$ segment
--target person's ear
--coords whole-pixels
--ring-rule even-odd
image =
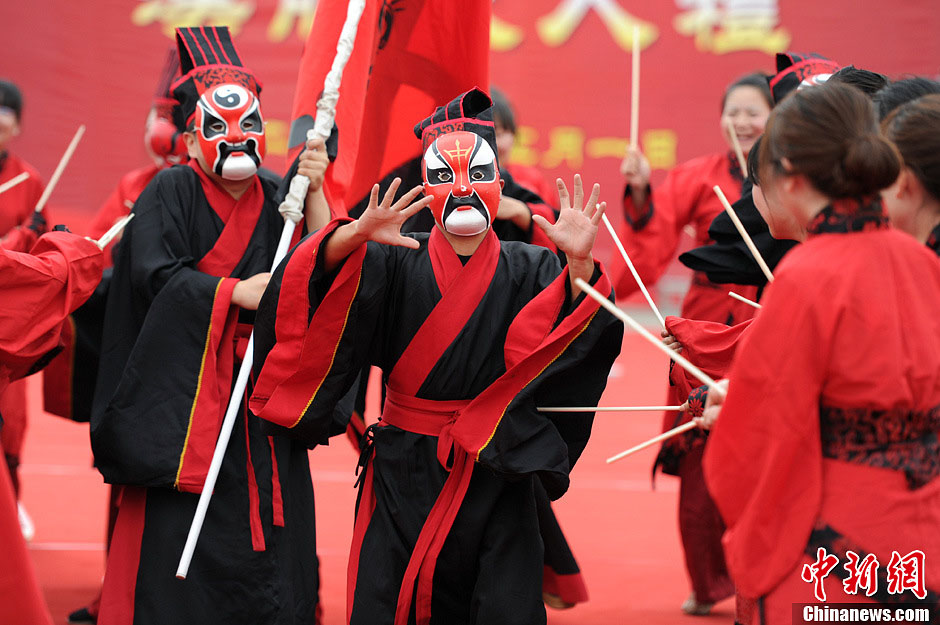
[[[188,156],[192,159],[197,159],[199,148],[194,132],[188,131],[182,134],[184,144],[187,150]]]

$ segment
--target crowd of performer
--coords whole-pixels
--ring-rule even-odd
[[[637,146],[623,157],[623,197],[609,207],[599,186],[575,179],[548,184],[538,170],[508,163],[517,123],[505,95],[472,89],[414,118],[415,141],[421,143],[420,178],[377,185],[352,215],[335,215],[325,192],[325,177],[336,155],[336,137],[310,139],[284,179],[264,170],[265,136],[260,80],[245,67],[227,28],[179,28],[144,129],[152,164],[124,175],[85,233],[52,227],[39,174],[9,150],[22,121],[23,99],[14,84],[0,81],[0,185],[28,175],[0,193],[0,437],[8,470],[0,470],[0,537],[11,558],[0,574],[0,622],[50,623],[26,549],[33,523],[17,501],[19,457],[26,425],[24,378],[45,367],[45,409],[89,424],[95,465],[111,488],[106,572],[100,594],[69,620],[112,625],[179,623],[317,623],[321,616],[309,450],[345,433],[357,448],[350,456],[359,489],[348,564],[347,621],[355,624],[545,623],[546,607],[565,609],[588,599],[587,588],[550,503],[568,490],[570,473],[590,438],[593,410],[553,416],[537,406],[598,406],[622,342],[623,325],[601,305],[655,283],[672,262],[684,230],[691,226],[696,247],[679,258],[695,272],[679,316],[664,319],[663,343],[720,382],[707,384],[677,364],[668,371],[669,404],[683,407],[664,416],[664,431],[695,422],[663,443],[653,467],[680,478],[678,521],[692,591],[680,610],[698,616],[733,595],[737,623],[790,623],[793,603],[817,603],[827,574],[826,601],[937,606],[940,599],[940,442],[940,128],[940,84],[922,77],[897,80],[811,54],[779,54],[775,74],[747,73],[724,90],[718,120],[728,148],[679,165],[654,186],[649,162]],[[599,226],[607,210],[623,212],[619,235],[636,275],[617,256],[602,264],[593,253]],[[180,558],[206,479],[216,479],[185,581],[178,578]],[[382,414],[364,418],[364,397],[371,367],[382,369]],[[295,175],[310,183],[296,210],[278,212]],[[230,400],[235,422],[220,465],[212,458]],[[285,260],[272,269],[285,218],[298,222]],[[741,234],[713,190],[723,189],[746,232]],[[235,380],[249,349],[254,362],[247,388]],[[113,224],[133,211],[118,244],[108,242]]]

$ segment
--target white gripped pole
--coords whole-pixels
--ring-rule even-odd
[[[712,378],[682,356],[664,344],[626,313],[611,302],[594,288],[578,277],[575,284],[612,314],[641,335],[701,382],[709,387],[709,391],[723,397],[726,393]],[[665,439],[696,427],[694,421],[673,429],[617,455],[607,459],[607,463],[611,463]]]
[[[27,172],[23,172],[12,178],[6,182],[0,185],[0,194],[14,187],[28,179],[31,175]]]
[[[39,213],[42,211],[71,157],[85,132],[85,125],[81,124],[77,130],[66,150],[59,162],[41,196],[35,207],[35,212]]]
[[[638,285],[648,304],[664,329],[666,329],[664,318],[658,308],[653,301],[647,289],[635,268],[623,245],[605,214],[603,214],[602,219],[613,240],[628,268]]]
[[[178,579],[186,578],[221,465],[253,364],[253,347],[254,337],[252,331],[244,359],[241,363],[210,466],[176,573]],[[320,136],[324,141],[330,136],[334,122],[342,74],[353,48],[360,18],[365,7],[365,0],[349,0],[346,19],[337,44],[337,50],[330,70],[325,78],[323,92],[318,101],[314,128],[307,133],[307,140]],[[302,175],[295,175],[291,181],[288,193],[278,210],[285,218],[285,224],[277,247],[272,265],[272,272],[287,254],[296,225],[303,217],[303,207],[310,179]]]
[[[759,267],[769,282],[773,283],[774,277],[769,267],[761,255],[756,246],[729,202],[719,186],[715,185],[713,189],[723,206],[725,211],[729,216],[753,256]]]

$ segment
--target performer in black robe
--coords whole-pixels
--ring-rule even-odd
[[[389,209],[397,183],[378,207],[378,186],[373,191],[369,209],[355,222],[334,221],[300,244],[275,273],[259,309],[256,327],[258,380],[250,406],[260,416],[311,443],[324,443],[330,434],[333,406],[367,362],[382,368],[387,393],[381,422],[368,432],[372,442],[363,452],[360,496],[349,564],[347,606],[351,624],[447,623],[530,624],[546,622],[542,593],[543,558],[535,499],[535,479],[539,479],[553,500],[568,488],[569,473],[588,440],[594,413],[569,414],[553,419],[534,410],[539,405],[595,405],[622,339],[622,326],[573,286],[573,276],[581,277],[612,298],[609,280],[590,252],[603,208],[596,211],[597,186],[582,211],[583,191],[577,178],[573,209],[564,190],[561,215],[556,226],[536,215],[536,222],[569,258],[563,271],[556,256],[543,247],[498,240],[490,227],[499,202],[500,183],[488,96],[476,89],[452,101],[415,129],[425,142],[425,199],[402,211],[420,189],[416,188]],[[430,205],[437,225],[429,234],[399,235],[401,224],[424,205]]]
[[[256,174],[264,152],[264,133],[255,78],[242,66],[226,28],[179,28],[177,35],[183,76],[173,87],[190,130],[184,135],[191,163],[161,171],[141,194],[116,262],[107,305],[104,340],[91,426],[96,465],[108,483],[124,485],[110,552],[98,623],[117,624],[219,623],[286,624],[315,622],[318,587],[313,494],[306,450],[301,443],[263,433],[258,419],[243,407],[237,419],[186,581],[174,576],[228,402],[235,370],[246,349],[255,307],[263,290],[283,224],[274,200],[279,181]]]

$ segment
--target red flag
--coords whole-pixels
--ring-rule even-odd
[[[492,0],[467,0],[459,2],[424,0],[366,0],[352,54],[343,74],[336,114],[338,133],[338,155],[326,176],[326,192],[334,215],[343,215],[369,192],[371,185],[421,156],[421,142],[413,135],[413,126],[440,105],[474,86],[489,85],[489,34]],[[347,0],[321,0],[303,53],[293,108],[290,141],[292,156],[297,156],[316,114],[316,103],[335,54],[336,44],[347,13]]]

